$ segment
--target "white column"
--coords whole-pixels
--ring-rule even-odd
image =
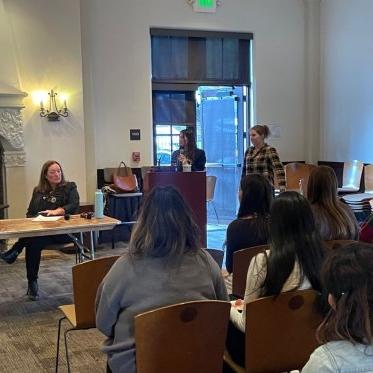
[[[320,12],[321,0],[304,0],[305,10],[305,119],[304,123],[305,127],[305,160],[309,163],[315,163],[319,160],[320,154]]]

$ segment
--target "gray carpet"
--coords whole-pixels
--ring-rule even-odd
[[[71,254],[65,254],[58,251],[44,253],[39,274],[40,301],[32,302],[26,297],[27,283],[25,276],[25,260],[21,256],[14,264],[9,265],[1,261],[0,266],[0,373],[30,373],[53,372],[55,368],[57,325],[58,319],[62,316],[57,306],[72,303],[71,267],[75,264],[75,256]],[[72,372],[106,372],[106,356],[99,350],[104,337],[95,329],[83,331],[72,331],[68,337]],[[106,246],[99,248],[97,252],[97,256],[122,254],[125,250],[125,244],[117,243],[114,250]],[[63,343],[60,358],[60,372],[67,372]],[[66,320],[64,326],[70,326]]]

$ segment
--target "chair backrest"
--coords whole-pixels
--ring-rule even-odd
[[[213,200],[214,199],[214,195],[216,183],[217,177],[215,176],[206,176],[206,201],[208,202]]]
[[[233,265],[232,288],[232,294],[240,298],[244,298],[246,283],[247,274],[251,259],[259,253],[263,252],[268,249],[269,249],[269,245],[260,245],[236,251],[233,255]]]
[[[353,161],[344,162],[343,169],[343,183],[342,187],[351,187],[359,189],[360,185],[361,177],[364,165],[363,162],[357,160],[353,160]]]
[[[351,240],[327,240],[325,241],[324,241],[326,249],[331,249],[331,250],[339,248],[339,247],[353,243],[357,243],[359,241]]]
[[[260,372],[275,373],[300,369],[304,366],[313,350],[318,346],[315,336],[316,330],[323,318],[321,314],[317,312],[315,306],[317,294],[314,290],[301,290],[283,293],[276,297],[268,297],[249,302],[246,306],[246,354],[246,372]]]
[[[135,333],[137,373],[143,373],[176,372],[180,373],[201,372],[221,372],[230,308],[230,302],[214,301],[193,301],[160,308],[155,310],[140,314],[135,317]]]
[[[299,190],[300,186],[300,180],[302,180],[303,193],[306,194],[309,177],[313,169],[315,169],[317,166],[311,164],[295,163],[289,163],[285,165],[284,170],[285,168],[286,184],[286,189]]]
[[[373,164],[368,165],[364,166],[364,181],[365,191],[366,193],[370,192],[373,193]]]
[[[86,328],[94,328],[96,324],[95,319],[95,301],[97,290],[103,279],[114,263],[120,256],[109,256],[84,262],[76,265],[72,267],[73,290],[77,328],[83,329]]]
[[[220,249],[214,249],[206,248],[206,250],[213,258],[219,266],[221,269],[224,257],[224,251]]]

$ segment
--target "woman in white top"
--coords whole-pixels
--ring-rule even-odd
[[[373,372],[373,246],[362,243],[353,243],[332,252],[326,260],[322,268],[322,281],[324,286],[329,294],[328,299],[331,308],[327,316],[319,328],[317,336],[320,342],[325,343],[313,352],[308,362],[303,369],[301,373],[310,373],[319,372],[323,373],[332,372],[350,373],[355,372]]]
[[[227,341],[227,347],[233,359],[240,365],[244,365],[245,348],[244,343],[245,321],[245,303],[261,297],[274,296],[286,291],[311,288],[321,291],[320,278],[319,274],[324,255],[324,247],[317,231],[309,202],[297,192],[284,192],[274,200],[270,212],[270,249],[264,253],[259,254],[251,261],[248,272],[244,300],[236,301],[231,310],[231,321]],[[242,307],[243,302],[243,311],[238,310]]]

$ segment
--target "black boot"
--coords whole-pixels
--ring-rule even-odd
[[[29,281],[28,284],[28,289],[27,294],[30,300],[35,301],[39,298],[38,291],[38,285],[37,280],[33,280],[35,281]]]
[[[9,264],[11,264],[16,260],[18,256],[22,251],[24,247],[23,243],[22,243],[19,241],[17,241],[12,247],[12,248],[5,252],[0,254],[1,259],[2,259]]]

